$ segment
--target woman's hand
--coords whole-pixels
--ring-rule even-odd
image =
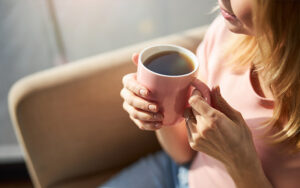
[[[185,111],[186,121],[190,146],[195,150],[203,152],[222,162],[227,169],[228,172],[233,179],[237,187],[242,188],[258,187],[259,188],[271,188],[272,186],[268,179],[266,177],[255,149],[250,130],[247,126],[241,114],[228,104],[221,95],[219,86],[211,91],[211,102],[212,106],[208,104],[199,91],[196,89],[189,100],[191,107]],[[195,81],[194,85],[197,89],[197,84]]]
[[[203,152],[215,158],[224,163],[227,168],[243,168],[257,164],[258,160],[257,154],[253,143],[251,134],[241,114],[230,106],[223,98],[220,93],[219,86],[211,91],[211,98],[212,106],[207,103],[203,98],[200,92],[196,88],[189,100],[191,107],[190,109],[186,110],[185,115],[187,122],[187,126],[189,133],[189,140],[191,147],[195,150]]]
[[[160,129],[162,125],[163,115],[159,113],[159,109],[158,105],[153,102],[144,99],[149,95],[150,91],[146,88],[138,83],[136,79],[136,73],[132,73],[124,76],[122,81],[124,86],[120,93],[122,98],[124,99],[123,106],[124,110],[128,112],[130,117],[133,121],[140,129],[145,130],[155,130]],[[133,62],[137,65],[138,54],[134,54],[132,57]]]

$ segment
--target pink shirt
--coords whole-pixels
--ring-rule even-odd
[[[222,95],[230,105],[240,112],[241,112],[248,126],[252,132],[254,143],[266,175],[274,187],[283,188],[300,188],[300,153],[290,156],[279,152],[280,146],[271,146],[266,144],[261,136],[264,130],[260,129],[256,129],[266,120],[272,116],[274,101],[261,97],[256,93],[250,79],[250,68],[243,73],[237,74],[233,73],[228,67],[224,67],[225,60],[219,56],[223,50],[220,47],[230,32],[225,26],[225,22],[222,17],[218,17],[212,24],[208,30],[203,42],[200,45],[197,51],[197,55],[200,61],[200,74],[205,79],[210,88],[219,85]],[[189,182],[190,188],[232,188],[236,186],[227,172],[223,164],[219,161],[199,151],[192,164],[189,174]]]

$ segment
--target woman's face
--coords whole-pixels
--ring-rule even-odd
[[[228,29],[235,33],[240,33],[249,35],[253,35],[254,34],[254,30],[252,20],[252,1],[254,0],[218,0],[219,5],[221,10],[221,12],[225,20]]]

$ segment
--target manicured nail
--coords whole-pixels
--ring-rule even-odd
[[[147,96],[148,93],[147,90],[143,89],[140,89],[139,93],[141,94],[139,95],[145,96],[143,97]]]
[[[201,98],[202,96],[202,95],[200,91],[196,90],[195,89],[195,94],[200,96]]]
[[[150,106],[149,104],[149,108],[148,106],[149,110],[151,110],[152,112],[156,112],[157,111],[157,107],[156,106],[151,104]]]

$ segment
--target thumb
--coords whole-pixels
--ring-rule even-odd
[[[204,83],[198,79],[196,78],[195,78],[192,83],[192,84],[195,88],[201,92],[202,96],[206,101],[209,104],[211,104],[211,100],[210,91],[209,87]]]
[[[217,87],[213,88],[211,92],[211,99],[213,107],[215,108],[224,114],[233,121],[237,123],[239,123],[241,119],[241,114],[236,110],[229,104],[227,102],[222,96],[220,92],[220,89],[218,85]]]
[[[136,66],[138,65],[138,61],[139,55],[138,53],[133,53],[132,56],[132,58],[131,58],[133,62]]]

